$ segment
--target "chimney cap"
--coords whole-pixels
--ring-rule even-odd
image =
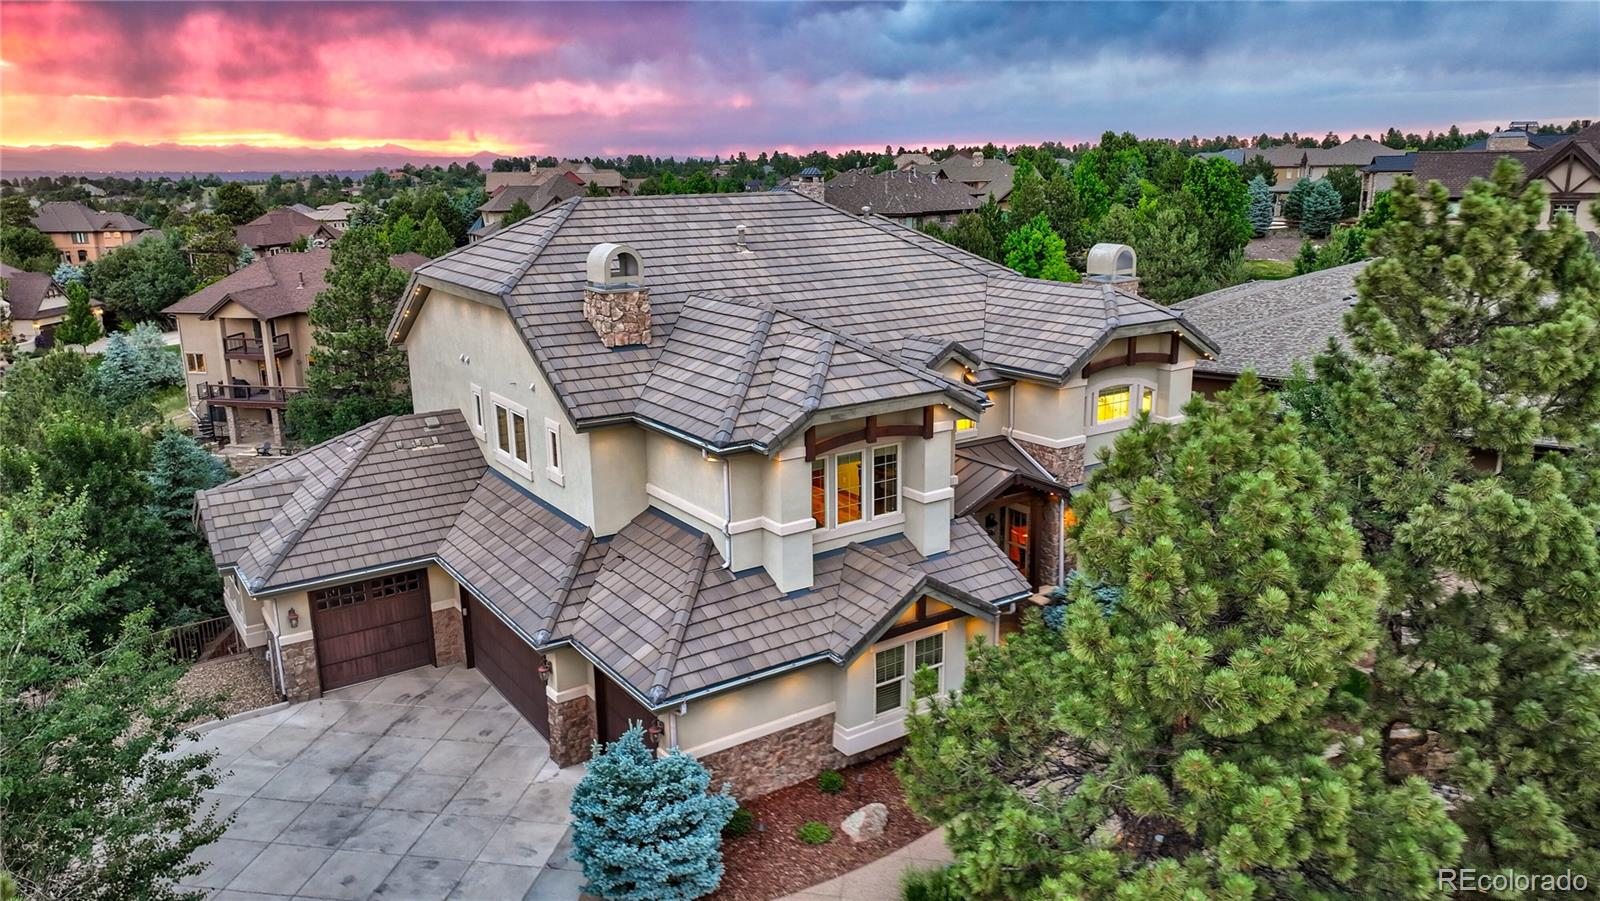
[[[1097,276],[1132,277],[1137,275],[1137,257],[1135,251],[1129,245],[1110,243],[1098,243],[1090,249],[1086,263],[1086,274]]]
[[[589,286],[596,289],[632,289],[644,287],[644,272],[641,259],[637,251],[625,244],[608,242],[596,245],[590,252],[586,261],[586,273]]]

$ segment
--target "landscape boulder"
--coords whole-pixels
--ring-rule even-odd
[[[846,818],[841,825],[841,829],[854,842],[867,841],[881,836],[887,823],[888,813],[886,805],[879,803],[871,803],[855,811]]]

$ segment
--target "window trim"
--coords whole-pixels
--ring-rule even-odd
[[[487,425],[482,388],[476,384],[470,384],[470,392],[473,404],[472,415],[468,422],[475,434],[480,440],[486,439]]]
[[[1121,381],[1109,381],[1092,387],[1087,391],[1086,408],[1087,435],[1124,429],[1130,426],[1144,413],[1143,400],[1148,395],[1150,406],[1149,414],[1154,418],[1158,394],[1157,387],[1149,381],[1140,379],[1129,379]],[[1098,400],[1102,393],[1116,390],[1125,387],[1129,392],[1129,411],[1128,415],[1102,420],[1098,419]]]
[[[813,532],[828,538],[879,528],[904,522],[904,442],[895,441],[857,444],[816,456],[812,462],[812,466],[819,462],[823,463],[825,510],[825,525],[813,526]],[[863,492],[861,517],[843,525],[837,524],[837,462],[839,458],[859,453],[862,457],[862,476]],[[876,481],[874,477],[874,464],[879,452],[892,450],[896,455],[896,503],[894,512],[874,515],[873,511],[876,504]],[[811,488],[812,468],[807,468],[808,492]]]
[[[902,717],[909,712],[912,700],[912,681],[917,671],[916,660],[916,643],[932,638],[939,639],[940,663],[929,668],[935,670],[937,677],[936,695],[943,696],[947,692],[946,669],[949,659],[948,637],[952,631],[948,622],[904,635],[871,647],[872,683],[871,694],[874,713],[871,719],[873,723]],[[901,684],[901,699],[898,706],[882,712],[877,712],[877,692],[879,687],[889,683],[877,681],[877,659],[879,654],[903,647],[903,673],[897,678]]]
[[[516,456],[515,427],[514,417],[519,417],[523,420],[524,440],[528,439],[527,430],[528,411],[526,407],[492,392],[489,394],[495,429],[491,448],[495,458],[531,477],[532,471],[531,448],[527,448],[528,460],[522,460]],[[508,433],[502,437],[500,429],[499,407],[505,409],[507,413],[506,421]],[[501,449],[501,437],[506,438],[506,449]]]
[[[186,372],[190,374],[205,374],[207,371],[206,367],[205,354],[202,352],[185,352],[185,364]]]
[[[560,425],[557,421],[547,417],[544,422],[545,448],[545,474],[548,479],[557,485],[564,486],[564,474],[561,464],[564,453],[561,446]]]

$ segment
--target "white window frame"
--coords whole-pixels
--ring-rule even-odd
[[[523,420],[525,440],[532,441],[527,422],[528,416],[527,407],[491,392],[490,397],[490,412],[494,427],[492,450],[495,458],[531,477],[532,473],[532,448],[528,447],[528,460],[523,460],[515,456],[515,432],[513,416],[518,416]],[[507,424],[508,432],[505,437],[508,450],[502,449],[499,417],[497,408],[504,408],[507,412]]]
[[[904,522],[905,473],[903,442],[852,445],[815,458],[813,462],[824,461],[825,524],[815,527],[815,532],[830,537],[874,529]],[[862,478],[863,490],[861,518],[840,526],[837,521],[837,458],[857,453],[862,455]],[[896,503],[894,512],[874,515],[877,488],[874,477],[874,462],[879,451],[891,451],[896,454]],[[811,467],[807,467],[807,489],[809,494],[810,489]]]
[[[1136,380],[1109,382],[1091,387],[1087,393],[1086,420],[1089,424],[1088,433],[1092,434],[1123,429],[1129,427],[1143,411],[1143,399],[1147,394],[1150,398],[1150,414],[1154,417],[1157,398],[1157,388],[1148,381]],[[1120,388],[1126,388],[1129,392],[1129,415],[1103,420],[1098,419],[1098,398],[1102,393]]]
[[[475,435],[481,440],[486,439],[487,421],[482,388],[476,384],[470,384],[470,391],[473,407],[470,415],[469,422]]]
[[[872,648],[872,691],[873,721],[902,717],[909,710],[913,695],[912,682],[918,669],[916,661],[916,648],[921,641],[936,640],[940,651],[940,664],[928,667],[936,672],[937,680],[936,694],[941,696],[946,692],[945,666],[949,659],[948,646],[949,627],[939,625],[931,632],[921,631],[902,636]],[[878,655],[897,649],[902,649],[903,661],[903,673],[897,678],[901,685],[899,705],[881,712],[877,710],[878,689],[893,680],[877,681]]]
[[[1553,223],[1555,217],[1558,213],[1565,212],[1576,219],[1580,205],[1579,201],[1559,201],[1551,200],[1550,219]]]
[[[564,473],[561,465],[563,461],[564,453],[561,442],[560,423],[547,417],[544,421],[545,455],[545,476],[556,485],[564,486]]]

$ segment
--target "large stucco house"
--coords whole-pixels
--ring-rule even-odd
[[[79,202],[59,201],[45,203],[38,207],[31,221],[34,226],[49,237],[59,252],[62,262],[78,265],[96,261],[109,252],[160,233],[149,225],[127,214],[97,210]]]
[[[417,268],[392,324],[392,338],[408,352],[416,414],[381,420],[199,495],[197,515],[225,578],[227,607],[249,646],[263,648],[292,700],[411,667],[462,662],[478,668],[548,740],[556,763],[570,765],[641,720],[657,745],[692,751],[747,797],[892,747],[904,735],[912,672],[932,667],[946,692],[960,688],[971,643],[999,638],[1003,621],[1040,588],[1061,581],[1064,500],[1102,450],[1143,413],[1173,421],[1189,398],[1191,368],[1216,349],[1174,312],[1137,297],[1130,251],[1096,281],[1068,284],[1032,280],[880,217],[861,217],[789,191],[729,195],[574,198]]]

